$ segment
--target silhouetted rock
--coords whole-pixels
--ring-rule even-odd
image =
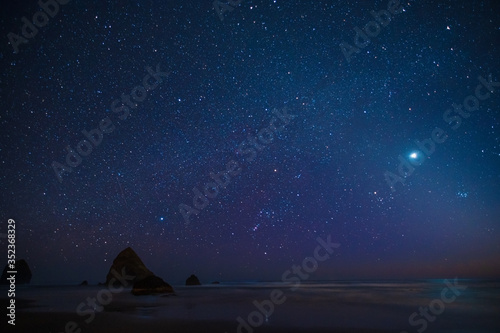
[[[213,281],[212,284],[220,284],[220,282],[218,281]]]
[[[158,294],[173,293],[174,291],[172,287],[167,283],[160,278],[156,276],[152,275],[134,283],[132,290],[132,294],[137,296],[138,295],[145,295]]]
[[[79,285],[82,286],[88,286],[88,282],[89,281],[85,280]]]
[[[117,279],[116,274],[122,276],[124,271],[126,275],[134,277],[125,281],[128,285],[132,285],[136,282],[144,279],[150,276],[154,275],[144,264],[134,250],[129,247],[124,250],[118,254],[118,256],[114,259],[113,264],[110,269],[106,277],[106,285],[108,285],[111,279],[115,278],[113,286],[124,285],[120,282],[124,279]],[[113,269],[116,272],[113,275]]]
[[[30,269],[27,263],[24,259],[16,260],[14,269],[10,269],[8,265],[6,265],[3,271],[2,275],[0,279],[0,284],[10,284],[10,282],[6,279],[12,275],[15,275],[15,285],[24,284],[29,284],[32,278],[32,274]],[[16,274],[12,274],[6,273],[9,271],[16,271]]]
[[[199,280],[195,275],[191,275],[190,277],[186,279],[186,286],[198,285],[202,285],[201,284]]]

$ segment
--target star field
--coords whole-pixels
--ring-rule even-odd
[[[79,282],[84,278],[98,283],[116,255],[130,245],[154,272],[175,284],[194,272],[204,280],[279,279],[283,268],[307,256],[316,237],[329,235],[341,245],[334,260],[318,270],[318,279],[454,275],[467,276],[498,276],[500,221],[500,154],[499,85],[487,98],[456,130],[442,118],[445,111],[474,93],[480,77],[500,82],[499,50],[500,26],[497,1],[402,1],[403,10],[348,61],[339,46],[343,42],[354,45],[355,27],[363,28],[373,18],[370,12],[386,9],[388,1],[359,2],[303,1],[244,1],[232,11],[224,13],[222,21],[210,1],[147,1],[143,2],[73,1],[61,7],[59,13],[15,54],[6,36],[0,48],[0,85],[1,221],[16,219],[18,258],[25,258],[32,267],[35,283]],[[235,173],[199,213],[191,215],[187,224],[179,205],[193,206],[194,189],[214,181],[211,174],[228,170],[233,165]],[[102,141],[69,172],[55,172],[53,161],[67,166],[68,146],[75,150],[87,131],[102,128]],[[2,37],[11,32],[21,34],[22,16],[31,17],[39,8],[35,2],[24,5],[9,4],[1,15]],[[383,175],[387,171],[397,174],[399,156],[420,165],[392,190]],[[415,143],[430,138],[436,126],[446,131],[447,141],[437,145],[429,157]],[[274,140],[264,145],[258,133],[269,127]],[[285,110],[292,116],[287,124],[275,113]],[[142,91],[133,89],[155,83],[155,87]],[[55,275],[54,270],[65,270],[64,276]],[[272,118],[281,130],[272,130]],[[243,149],[254,149],[253,158]]]

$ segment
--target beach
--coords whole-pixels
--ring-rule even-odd
[[[175,295],[166,295],[133,296],[128,288],[117,294],[106,293],[106,286],[22,286],[16,294],[16,332],[131,332],[246,332],[364,332],[368,333],[395,332],[414,332],[423,327],[422,316],[414,317],[414,323],[420,321],[418,325],[410,325],[408,317],[431,304],[436,304],[446,286],[444,280],[423,280],[410,282],[378,281],[357,281],[314,282],[303,284],[294,290],[293,286],[275,282],[228,283],[190,287],[174,285]],[[496,317],[500,310],[499,281],[460,280],[460,285],[465,287],[454,301],[445,304],[443,311],[434,317],[430,311],[425,330],[430,332],[491,333],[500,331],[500,324]],[[107,304],[99,308],[99,303],[92,309],[87,300],[100,299]],[[281,296],[278,304],[271,303],[273,292]],[[450,293],[444,295],[450,299],[454,295]],[[112,299],[106,299],[103,295],[112,295]]]

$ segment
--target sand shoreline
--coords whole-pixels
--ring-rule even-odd
[[[148,318],[144,319],[130,318],[126,315],[114,313],[105,313],[95,317],[94,321],[87,325],[83,323],[79,326],[81,333],[89,332],[96,333],[135,333],[139,332],[144,333],[172,332],[179,333],[205,332],[210,333],[237,333],[237,325],[236,321],[201,320],[186,320],[156,319],[152,320]],[[75,314],[63,313],[24,312],[20,311],[16,323],[15,332],[41,332],[64,333],[64,326],[66,322],[79,320]],[[399,333],[401,330],[387,330],[352,328],[308,328],[286,327],[268,325],[264,325],[255,329],[254,332],[265,333],[304,333],[308,332],[327,333]],[[246,333],[250,332],[242,331]]]
[[[255,311],[271,313],[262,318],[262,325],[253,329],[242,329],[241,333],[301,332],[362,333],[399,333],[403,331],[414,333],[422,326],[409,325],[409,317],[421,307],[426,307],[442,293],[442,281],[393,283],[320,283],[305,285],[292,293],[288,288],[270,283],[264,283],[257,286],[234,286],[202,288],[178,287],[176,296],[133,296],[128,289],[114,295],[99,310],[89,305],[89,299],[103,299],[102,286],[38,287],[20,288],[16,295],[16,326],[7,325],[7,320],[1,322],[2,332],[81,333],[90,332],[94,333],[115,332],[125,333],[146,332],[199,332],[238,333],[238,318],[246,320],[245,324],[255,317]],[[447,303],[444,312],[428,324],[428,329],[438,333],[496,333],[500,327],[497,318],[500,307],[500,294],[499,283],[468,281],[468,287],[453,303]],[[268,300],[271,289],[280,288],[286,296],[286,301],[271,308]],[[74,322],[74,329],[65,329],[67,322]],[[1,304],[7,299],[0,295]]]

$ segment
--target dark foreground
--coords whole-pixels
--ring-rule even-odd
[[[303,332],[392,333],[425,331],[431,333],[500,333],[500,321],[496,318],[500,312],[500,283],[493,281],[460,280],[461,289],[455,290],[456,295],[450,290],[443,294],[446,285],[442,279],[410,282],[343,282],[311,283],[294,290],[281,284],[267,283],[189,287],[176,286],[176,296],[132,296],[129,289],[116,294],[107,293],[106,287],[55,287],[31,286],[20,288],[16,294],[16,326],[7,325],[7,318],[4,313],[0,332],[53,332],[92,333],[183,332],[231,333],[276,332],[298,333]],[[277,289],[282,295],[280,304],[270,305],[270,294]],[[99,300],[106,304],[102,307],[98,302],[91,306],[92,300]],[[259,324],[251,326],[247,323],[252,320]],[[421,308],[427,315],[418,314]],[[112,295],[112,299],[106,299],[106,294]],[[243,321],[245,325],[239,324],[238,317]]]

